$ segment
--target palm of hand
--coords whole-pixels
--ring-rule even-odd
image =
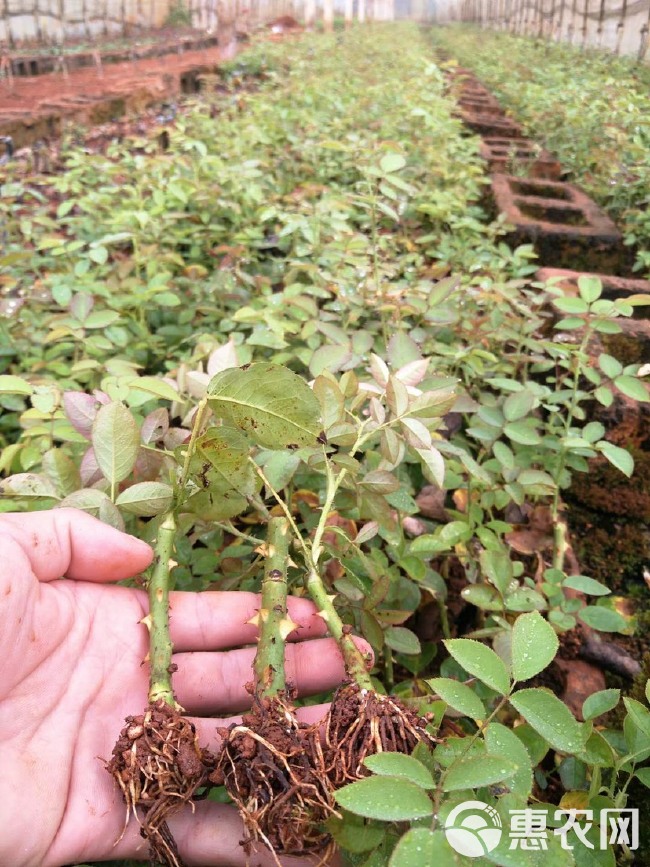
[[[144,591],[77,579],[86,573],[97,582],[116,580],[143,570],[152,556],[147,546],[77,513],[62,510],[58,513],[0,517],[0,656],[3,674],[0,683],[0,735],[4,756],[0,792],[3,833],[0,843],[0,862],[8,867],[61,865],[86,860],[127,857],[146,858],[147,850],[132,819],[118,845],[126,810],[104,766],[127,715],[140,713],[146,705],[148,684],[147,631],[141,621],[148,607]],[[175,681],[179,701],[191,714],[232,714],[247,707],[244,685],[250,676],[253,648],[232,649],[254,642],[255,630],[246,623],[259,603],[256,596],[245,593],[172,594],[172,636],[178,670]],[[195,813],[172,819],[172,828],[187,863],[232,865],[245,863],[239,822],[232,808],[204,802]],[[289,673],[305,693],[331,688],[343,675],[335,646],[327,638],[293,645],[287,655]],[[301,624],[299,639],[322,635],[324,625],[306,600],[293,600],[292,618]],[[193,717],[202,745],[216,748],[215,722]],[[317,720],[323,709],[311,708],[304,716]],[[24,530],[29,518],[35,521],[36,531]],[[78,580],[57,579],[62,573]]]
[[[12,729],[5,723],[5,749],[16,778],[15,819],[5,825],[9,832],[20,833],[24,818],[39,804],[39,835],[26,839],[3,839],[1,845],[10,858],[20,850],[26,864],[65,864],[70,857],[98,857],[98,842],[106,856],[121,833],[125,811],[101,760],[109,757],[124,717],[145,707],[147,691],[147,668],[140,664],[146,653],[146,636],[137,621],[143,617],[141,593],[120,588],[65,581],[39,585],[34,579],[29,593],[21,593],[16,608],[17,617],[22,619],[21,634],[4,655],[8,669],[21,674],[8,696],[2,689],[2,707],[10,708]]]

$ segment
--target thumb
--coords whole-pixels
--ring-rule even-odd
[[[147,544],[115,529],[81,511],[73,509],[57,509],[49,511],[0,515],[0,536],[4,540],[3,550],[7,550],[7,543],[13,543],[28,561],[35,576],[41,581],[49,581],[63,577],[95,582],[111,582],[134,576],[149,566],[154,554]]]

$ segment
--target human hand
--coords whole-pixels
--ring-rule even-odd
[[[148,666],[142,664],[148,650],[148,633],[141,621],[148,609],[146,592],[109,583],[136,575],[148,566],[153,556],[149,546],[73,509],[0,516],[0,740],[3,752],[0,780],[0,863],[6,867],[52,867],[84,861],[147,857],[147,846],[133,817],[120,841],[126,813],[121,796],[104,767],[127,715],[141,713],[147,703]],[[216,724],[206,714],[235,714],[251,706],[243,685],[250,680],[254,649],[255,627],[246,624],[260,605],[257,595],[243,592],[171,593],[171,633],[178,670],[173,677],[178,700],[196,725],[201,745],[217,750]],[[242,825],[233,807],[204,801],[168,820],[183,859],[189,865],[237,866],[248,861],[240,844]],[[344,672],[336,644],[323,636],[327,628],[309,601],[293,597],[289,602],[290,617],[300,625],[287,649],[287,676],[304,696],[332,688],[343,679]],[[299,710],[300,719],[311,723],[323,717],[323,706]],[[255,864],[273,864],[269,854],[261,850]],[[288,857],[285,864],[298,867],[310,862]]]

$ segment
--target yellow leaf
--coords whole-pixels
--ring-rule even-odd
[[[587,808],[589,803],[589,792],[576,790],[565,793],[561,799],[559,807],[563,810],[569,810],[571,809],[582,810]]]

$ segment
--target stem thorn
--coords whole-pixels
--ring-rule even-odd
[[[139,621],[138,622],[143,625],[149,630],[147,631],[151,631],[152,625],[152,621],[151,616],[149,613]]]

